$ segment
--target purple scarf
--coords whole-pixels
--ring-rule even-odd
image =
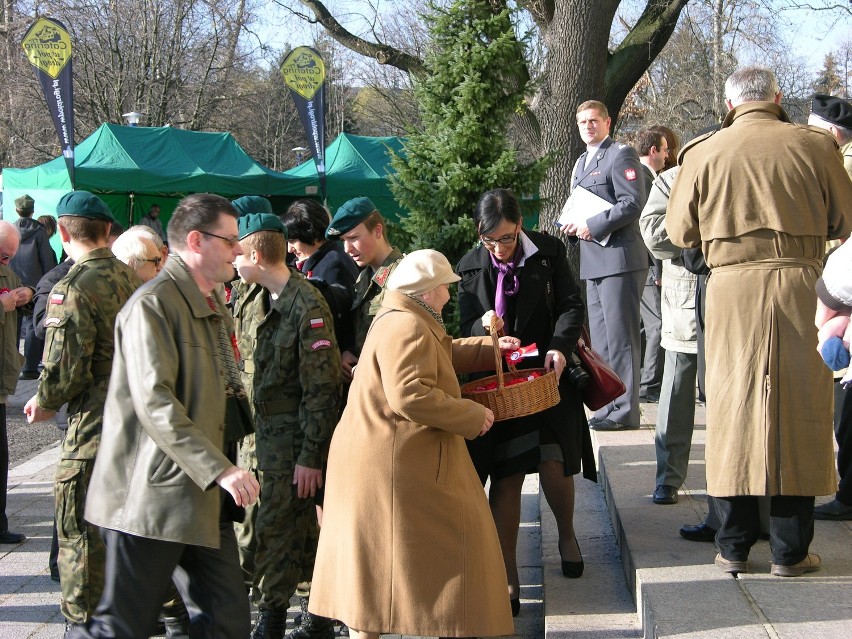
[[[498,273],[496,285],[495,306],[494,310],[499,317],[504,318],[506,313],[507,297],[512,297],[517,294],[519,287],[519,281],[516,273],[517,265],[522,259],[524,254],[523,245],[520,241],[519,236],[517,248],[512,258],[509,262],[502,262],[495,257],[493,253],[489,253],[491,260],[493,266],[497,269]]]

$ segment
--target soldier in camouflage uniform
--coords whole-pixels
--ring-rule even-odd
[[[241,376],[249,405],[253,409],[252,418],[256,419],[254,412],[252,377],[254,370],[253,349],[254,351],[253,337],[257,331],[257,326],[265,319],[266,312],[263,307],[259,284],[250,284],[238,279],[232,283],[229,303],[234,312],[235,328],[238,350],[241,355]],[[234,524],[239,551],[241,569],[247,587],[251,588],[254,578],[254,557],[256,549],[255,526],[258,502],[244,507],[245,515],[242,522]],[[231,202],[240,217],[253,213],[274,214],[269,200],[260,196],[243,196]],[[253,433],[243,438],[239,444],[239,465],[258,477],[255,438]]]
[[[236,306],[238,343],[254,345],[250,358],[243,350],[246,378],[250,378],[255,416],[255,441],[261,493],[257,514],[254,588],[258,590],[259,617],[252,633],[252,639],[279,639],[283,636],[287,609],[305,563],[311,562],[316,549],[305,542],[317,525],[313,497],[322,484],[322,463],[336,422],[340,384],[340,356],[335,341],[331,312],[320,292],[295,270],[286,267],[286,232],[280,220],[274,215],[253,212],[239,219],[240,240],[244,254],[236,258],[237,271],[249,288]],[[307,628],[305,623],[288,637],[298,639],[334,637],[331,620],[314,618]]]
[[[344,382],[351,382],[353,368],[357,362],[371,323],[381,304],[387,279],[403,256],[401,252],[389,244],[384,233],[385,223],[381,215],[369,198],[360,197],[348,201],[338,209],[326,232],[326,238],[334,240],[341,239],[344,243],[344,249],[362,270],[355,284],[355,293],[352,307],[354,331],[354,344],[343,345],[341,359]]]
[[[101,435],[104,403],[112,366],[115,316],[142,281],[134,271],[114,257],[107,244],[110,228],[115,219],[101,199],[85,191],[75,191],[62,196],[57,206],[58,226],[64,249],[76,263],[51,292],[45,321],[46,341],[43,366],[37,394],[27,402],[24,410],[30,423],[50,419],[63,404],[68,403],[68,426],[55,476],[56,523],[59,541],[58,563],[61,581],[61,609],[66,619],[66,629],[87,621],[94,611],[103,589],[105,553],[103,544],[96,528],[83,519],[86,495]]]

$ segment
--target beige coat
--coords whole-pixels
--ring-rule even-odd
[[[685,147],[680,158],[682,168],[671,193],[665,226],[673,243],[687,248],[701,244],[710,270],[706,311],[707,397],[707,438],[705,450],[708,492],[715,496],[758,495],[822,495],[836,491],[832,436],[832,376],[816,351],[815,283],[820,273],[826,236],[847,235],[852,227],[852,184],[843,168],[835,140],[823,130],[792,125],[781,107],[768,102],[743,103],[729,113],[719,132]]]
[[[452,340],[434,318],[412,300],[396,292],[388,291],[366,340],[351,386],[347,407],[333,437],[329,457],[323,523],[313,577],[310,611],[341,620],[356,630],[408,635],[465,637],[513,634],[505,569],[489,505],[463,441],[477,436],[484,421],[484,407],[461,398],[456,372],[493,369],[494,359],[490,339],[481,337]]]

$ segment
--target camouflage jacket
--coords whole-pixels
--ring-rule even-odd
[[[66,459],[93,459],[96,455],[101,433],[103,412],[114,352],[114,327],[116,315],[141,282],[135,271],[114,257],[108,247],[93,250],[83,256],[55,286],[50,295],[45,321],[46,337],[42,371],[37,396],[39,407],[56,411],[67,401],[69,427],[63,444],[62,457]]]
[[[254,413],[257,467],[263,470],[293,470],[295,464],[313,468],[320,468],[337,419],[340,388],[340,357],[335,340],[331,313],[322,295],[296,270],[290,269],[291,278],[277,299],[273,300],[267,291],[258,285],[241,285],[235,303],[235,320],[238,344],[243,360],[243,378]]]
[[[398,250],[394,248],[380,267],[375,271],[370,267],[364,268],[359,275],[355,285],[355,293],[352,308],[355,344],[342,350],[348,350],[357,356],[359,356],[373,319],[378,311],[383,298],[384,286],[389,276],[396,267],[403,254]]]

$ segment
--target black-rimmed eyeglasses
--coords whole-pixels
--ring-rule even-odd
[[[147,258],[143,260],[145,262],[149,262],[155,264],[155,266],[159,266],[162,260],[162,258],[158,256],[158,257],[151,258]]]
[[[491,238],[484,236],[480,236],[480,242],[487,247],[494,247],[498,244],[505,246],[513,245],[518,240],[518,234],[512,234],[510,235],[506,235],[499,238]]]
[[[199,232],[207,236],[220,239],[226,242],[230,248],[233,248],[239,244],[239,238],[235,237],[230,238],[213,233],[201,230]]]

